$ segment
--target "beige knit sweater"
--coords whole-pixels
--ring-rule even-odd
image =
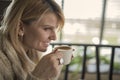
[[[18,74],[15,74],[15,69],[12,68],[15,68],[15,65],[17,67],[14,63],[10,62],[12,61],[8,59],[11,59],[9,58],[7,52],[6,54],[4,53],[0,50],[0,80],[40,80],[38,79],[30,73],[25,73],[21,67],[21,70],[19,70]],[[15,58],[14,57],[14,59],[15,59]],[[17,61],[17,60],[16,59],[16,61]]]

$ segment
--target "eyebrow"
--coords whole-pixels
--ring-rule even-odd
[[[55,28],[56,30],[57,26],[45,25],[39,25],[41,26],[45,27],[44,26],[51,28]]]

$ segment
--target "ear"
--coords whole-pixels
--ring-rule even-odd
[[[25,26],[23,22],[21,20],[20,23],[18,27],[19,27],[18,30],[18,34],[19,36],[23,36],[24,34],[24,28]]]

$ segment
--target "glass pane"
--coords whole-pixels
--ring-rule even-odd
[[[120,44],[120,0],[108,0],[107,4],[107,8],[105,9],[107,9],[106,16],[105,28],[104,33],[104,38],[103,43],[104,41],[107,42],[107,43],[112,45],[116,45]]]
[[[103,4],[102,0],[64,0],[64,12],[66,20],[66,22],[63,30],[63,34],[62,38],[63,37],[62,41],[65,42],[69,42],[73,43],[71,42],[78,43],[89,43],[98,44],[99,42],[100,27],[101,21],[102,5]]]

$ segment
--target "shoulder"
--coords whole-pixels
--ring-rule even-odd
[[[10,66],[10,62],[5,54],[0,50],[0,62],[7,66]],[[1,66],[0,65],[0,67],[1,67]]]
[[[0,77],[1,75],[0,79],[1,80],[1,78],[7,78],[5,80],[7,79],[12,80],[13,75],[12,77],[13,73],[12,68],[10,62],[3,52],[0,50],[0,65],[1,63],[0,70]]]

